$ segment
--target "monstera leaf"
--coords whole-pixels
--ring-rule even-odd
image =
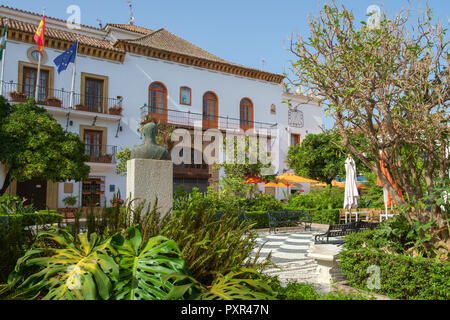
[[[162,236],[158,236],[151,238],[145,243],[142,242],[142,237],[137,228],[128,228],[127,233],[128,237],[126,238],[120,234],[115,235],[112,239],[112,244],[117,251],[120,258],[119,273],[119,280],[114,289],[114,299],[121,300],[151,300],[182,299],[185,292],[174,295],[173,290],[178,284],[176,280],[172,280],[166,276],[173,275],[187,275],[188,271],[179,249],[175,242]]]
[[[111,280],[118,277],[118,267],[111,255],[109,240],[103,241],[94,233],[88,238],[87,234],[78,234],[78,243],[75,243],[73,237],[65,231],[52,230],[52,231],[38,233],[37,242],[48,245],[31,249],[21,258],[17,262],[15,270],[9,277],[8,286],[28,296],[39,296],[43,299],[56,300],[82,300],[109,299],[113,286]],[[29,274],[37,269],[36,273]]]
[[[233,271],[229,272],[224,275],[219,275],[214,281],[209,289],[196,298],[200,300],[270,300],[275,299],[272,290],[268,284],[264,281],[256,270],[246,268],[242,268],[237,271]]]

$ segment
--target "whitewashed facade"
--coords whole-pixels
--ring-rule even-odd
[[[95,143],[101,145],[102,152],[111,155],[112,159],[89,162],[91,179],[100,181],[99,192],[100,205],[108,204],[119,188],[122,195],[126,194],[126,177],[115,173],[114,154],[122,147],[131,147],[142,142],[138,129],[144,105],[149,105],[149,86],[156,82],[163,84],[167,94],[167,122],[172,123],[188,117],[202,121],[204,93],[211,92],[217,96],[219,130],[239,125],[241,100],[245,98],[252,102],[254,128],[276,128],[278,138],[272,147],[272,152],[277,155],[279,174],[289,170],[284,162],[289,146],[297,136],[302,139],[309,133],[318,133],[322,124],[321,109],[317,102],[302,96],[283,92],[282,76],[231,64],[218,58],[210,63],[208,55],[190,58],[183,47],[175,48],[173,53],[153,42],[158,32],[170,40],[172,35],[164,29],[154,31],[137,27],[111,24],[102,29],[84,26],[79,30],[68,29],[63,20],[46,17],[47,32],[42,65],[49,90],[46,94],[61,98],[62,107],[54,107],[40,102],[66,130],[79,134],[82,139],[101,139]],[[34,53],[37,49],[32,37],[41,17],[37,14],[1,6],[2,28],[6,18],[10,18],[3,89],[3,95],[8,98],[11,91],[23,91],[32,68],[37,66]],[[83,111],[71,109],[68,103],[72,77],[72,66],[59,74],[53,60],[73,43],[67,34],[79,33],[80,46],[85,46],[77,55],[75,89],[75,104],[86,104],[88,97],[84,96],[88,87],[97,88],[103,97],[102,112]],[[83,182],[68,181],[63,183],[47,185],[46,206],[52,208],[64,208],[62,199],[71,194],[78,198],[77,206],[83,205]],[[180,87],[187,87],[191,89],[190,105],[180,103]],[[108,114],[107,109],[114,105],[121,105],[123,110],[121,115]],[[133,39],[143,39],[152,43],[145,46],[141,44],[128,48]],[[162,58],[150,55],[153,49],[163,53]],[[291,99],[294,110],[289,111],[289,106],[281,101]],[[11,188],[17,193],[17,184]],[[131,38],[129,43],[120,41]],[[205,53],[199,49],[200,56]]]

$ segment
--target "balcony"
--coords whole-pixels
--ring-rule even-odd
[[[122,108],[122,99],[114,98],[110,98],[94,95],[88,95],[77,93],[73,93],[73,109],[71,106],[71,92],[61,89],[57,89],[45,87],[38,87],[38,99],[37,104],[56,108],[60,108],[63,110],[76,110],[100,114],[121,115],[117,111]],[[35,87],[5,81],[1,83],[3,96],[11,102],[24,102],[29,97],[35,97]]]
[[[209,168],[209,166],[205,164],[183,164],[175,165],[174,163],[173,170],[173,177],[176,178],[188,178],[207,179],[210,177]]]
[[[115,156],[117,152],[117,146],[104,145],[92,144],[85,144],[85,154],[89,156],[88,162],[92,163],[107,164],[115,164],[116,162]]]
[[[269,123],[253,121],[241,121],[241,119],[220,116],[205,118],[202,113],[198,113],[187,111],[181,111],[169,109],[162,111],[162,113],[158,112],[151,112],[155,110],[145,104],[141,109],[141,118],[142,120],[150,118],[152,119],[159,120],[160,122],[172,124],[178,127],[194,128],[194,124],[202,123],[202,129],[208,129],[215,128],[221,130],[233,129],[236,130],[241,129],[246,130],[250,128],[255,129],[264,129],[268,130],[277,128],[277,123]]]

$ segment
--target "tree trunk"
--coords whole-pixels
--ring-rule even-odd
[[[0,196],[2,196],[6,191],[10,185],[11,181],[11,176],[9,170],[6,176],[5,180],[3,184],[3,186],[0,190]]]
[[[0,196],[4,194],[9,186],[11,181],[11,178],[8,166],[2,163],[0,163]]]

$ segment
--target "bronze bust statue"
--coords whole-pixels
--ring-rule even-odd
[[[134,146],[131,152],[131,159],[143,159],[166,160],[171,160],[168,150],[161,146],[156,143],[156,137],[158,133],[158,129],[156,124],[151,122],[144,125],[142,129],[144,136],[144,143],[138,146]]]

